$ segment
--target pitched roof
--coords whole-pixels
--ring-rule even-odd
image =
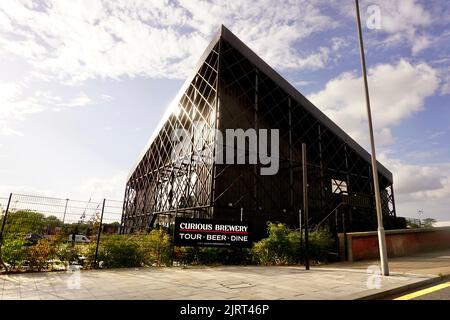
[[[343,130],[330,119],[304,96],[277,72],[265,62],[244,43],[228,29],[223,24],[214,36],[202,55],[193,71],[183,84],[177,94],[168,107],[162,118],[130,172],[128,176],[127,181],[130,178],[161,129],[172,113],[183,95],[215,45],[222,38],[238,51],[289,95],[307,110],[325,126],[352,148],[364,159],[371,164],[371,155]],[[392,183],[393,179],[392,173],[385,167],[381,163],[377,161],[378,171]]]

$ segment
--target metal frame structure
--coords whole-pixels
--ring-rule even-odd
[[[219,219],[240,220],[242,214],[262,236],[269,220],[282,222],[298,227],[298,213],[302,206],[302,142],[307,145],[308,161],[307,166],[310,225],[325,221],[329,229],[337,232],[375,230],[376,222],[374,194],[369,153],[334,123],[226,28],[222,26],[205,51],[194,72],[186,81],[167,111],[129,175],[126,186],[122,222],[122,232],[127,233],[152,227],[156,224],[169,224],[176,215],[180,216]],[[213,160],[223,146],[217,146],[213,132],[236,128],[247,129],[279,129],[280,137],[280,168],[277,174],[270,176],[259,175],[259,164],[220,164]],[[392,173],[378,162],[379,182],[386,228],[394,227],[396,219]],[[179,128],[189,132],[189,143],[181,143],[172,139]]]

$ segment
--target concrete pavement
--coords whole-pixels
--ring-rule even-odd
[[[32,273],[0,276],[0,299],[139,299],[262,299],[266,300],[283,299],[316,299],[320,300],[337,299],[354,299],[430,279],[429,277],[421,275],[411,275],[407,276],[395,274],[387,278],[380,278],[361,270],[326,268],[313,268],[309,272],[300,267],[264,267],[252,266],[244,267],[222,266],[220,267],[188,268],[148,268],[82,271],[78,274],[64,272]]]
[[[450,249],[446,249],[448,250],[433,251],[425,253],[420,253],[405,257],[389,258],[389,269],[394,272],[407,274],[409,273],[426,275],[427,276],[450,276]],[[332,266],[338,268],[366,269],[371,265],[378,264],[377,259],[372,261],[343,262],[333,263]]]
[[[192,299],[204,300],[217,299],[252,299],[270,300],[281,299],[304,300],[357,299],[378,296],[435,281],[440,273],[450,271],[450,252],[441,252],[405,258],[390,259],[391,277],[381,277],[377,275],[377,262],[339,263],[316,267],[312,267],[310,271],[305,271],[302,266],[273,267],[245,266],[147,268],[36,273],[28,273],[9,275],[0,275],[0,300],[13,299],[114,299],[165,299],[187,300]]]

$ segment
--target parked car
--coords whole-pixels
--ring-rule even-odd
[[[89,238],[84,235],[78,234],[69,234],[68,239],[69,242],[83,243],[87,243],[91,242]]]
[[[41,234],[31,233],[31,232],[26,234],[24,239],[30,244],[35,244],[40,240],[44,238]]]

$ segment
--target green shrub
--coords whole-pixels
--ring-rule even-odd
[[[91,269],[96,267],[95,262],[95,258],[96,242],[92,242],[85,245],[81,248],[80,249],[80,254],[86,258],[85,262],[84,267],[88,269]],[[104,255],[104,248],[103,243],[104,239],[100,241],[98,259],[101,262]]]
[[[148,233],[138,233],[126,235],[106,235],[102,236],[99,244],[97,262],[103,268],[139,267],[147,265],[156,266],[169,265],[171,260],[171,238],[165,230],[161,229],[155,229]],[[80,254],[86,257],[85,267],[90,268],[94,268],[96,243],[94,242],[87,245],[84,245]]]
[[[196,247],[175,247],[174,250],[174,260],[183,265],[199,264],[198,260],[198,253],[200,248]]]
[[[56,247],[52,241],[47,239],[41,239],[34,246],[29,247],[28,252],[28,258],[31,270],[35,268],[40,271],[46,267],[49,260],[55,257],[56,253]]]
[[[102,266],[106,268],[136,267],[141,267],[144,263],[144,256],[140,248],[139,244],[135,241],[135,237],[133,235],[129,236],[125,235],[111,235],[104,238],[101,242],[98,249],[98,256],[97,260],[98,262],[102,261]],[[91,245],[89,245],[88,258],[91,266],[93,265],[95,253],[95,242]]]
[[[330,252],[332,252],[334,248],[334,241],[331,234],[328,231],[319,229],[320,230],[310,231],[309,234],[309,254],[311,259],[317,262],[323,261],[327,261],[329,257]]]
[[[140,251],[143,257],[145,265],[158,266],[165,265],[169,265],[171,261],[171,238],[167,232],[163,228],[153,229],[150,233],[138,234],[134,235],[134,240],[138,243]]]
[[[56,257],[62,262],[67,265],[75,261],[77,262],[79,258],[82,254],[81,255],[80,248],[82,248],[78,245],[72,246],[72,244],[68,243],[62,243],[57,246],[56,253]]]
[[[268,222],[268,237],[254,244],[252,251],[256,261],[263,265],[280,265],[296,263],[300,257],[300,236],[298,232],[290,230],[285,224]]]
[[[268,237],[254,244],[252,251],[255,260],[262,265],[277,265],[294,264],[302,262],[303,254],[303,250],[300,244],[300,232],[295,230],[290,230],[285,224],[268,222]],[[333,248],[334,241],[329,233],[323,230],[309,231],[309,256],[311,260],[317,262],[326,261]]]
[[[4,239],[1,250],[2,256],[2,260],[9,265],[9,270],[15,270],[16,268],[20,268],[24,261],[27,257],[28,251],[26,244],[27,241],[22,237],[16,238],[10,238]]]

